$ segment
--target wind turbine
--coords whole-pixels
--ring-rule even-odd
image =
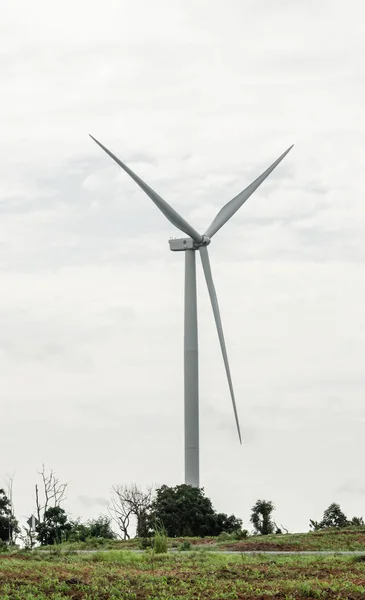
[[[286,156],[293,146],[289,147],[280,157],[246,188],[224,206],[218,213],[204,234],[200,234],[159,195],[114,154],[95,138],[90,135],[93,140],[129,175],[150,198],[170,222],[189,237],[180,239],[171,239],[169,242],[171,251],[185,251],[185,296],[184,319],[184,418],[185,440],[185,483],[199,488],[199,388],[198,355],[197,299],[196,282],[196,263],[195,252],[199,250],[201,260],[211,302],[229,387],[239,440],[242,445],[241,432],[222,325],[217,296],[213,280],[207,246],[209,245],[213,236],[234,214]]]

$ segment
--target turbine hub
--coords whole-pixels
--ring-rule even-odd
[[[170,250],[174,251],[198,250],[201,246],[205,246],[209,245],[211,241],[209,237],[202,235],[202,241],[198,243],[190,237],[186,238],[172,239],[169,240]]]
[[[203,238],[202,242],[198,245],[198,247],[201,246],[206,246],[210,244],[211,243],[211,239],[208,236],[204,235],[202,236]]]

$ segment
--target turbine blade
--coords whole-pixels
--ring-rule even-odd
[[[212,276],[208,251],[206,246],[201,246],[199,249],[203,268],[206,281],[211,302],[217,329],[219,339],[224,363],[230,391],[234,414],[239,438],[241,445],[242,441],[240,427],[234,393],[230,370],[226,348],[224,336],[216,292]]]
[[[252,194],[261,184],[283,159],[293,147],[292,145],[267,169],[254,181],[239,194],[225,205],[218,213],[213,221],[205,233],[205,235],[211,238],[233,215]]]
[[[89,135],[128,175],[129,175],[150,198],[170,222],[179,229],[192,238],[199,244],[202,240],[202,235],[200,234],[180,215],[148,185],[117,157],[101,143],[90,134]]]

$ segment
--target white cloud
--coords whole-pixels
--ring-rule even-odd
[[[16,469],[15,495],[20,514],[31,514],[34,476],[42,461],[53,467],[62,479],[71,480],[68,506],[72,513],[91,517],[114,482],[178,483],[183,475],[182,403],[183,255],[168,253],[167,238],[178,234],[136,186],[90,141],[89,132],[102,140],[199,229],[205,229],[223,203],[234,196],[293,142],[296,146],[272,176],[217,235],[211,247],[212,265],[219,297],[245,440],[243,448],[238,447],[213,319],[200,272],[199,278],[202,420],[202,483],[219,508],[248,518],[249,509],[259,496],[271,497],[278,506],[278,519],[291,529],[306,529],[310,517],[318,519],[344,481],[356,481],[364,449],[363,367],[365,280],[363,275],[365,219],[363,192],[364,20],[361,0],[322,2],[217,1],[213,3],[171,0],[124,2],[107,0],[101,5],[66,1],[58,8],[42,0],[15,0],[0,10],[3,130],[0,145],[0,367],[3,428],[0,443],[0,473]],[[361,483],[343,496],[344,511],[361,515]],[[293,498],[300,499],[299,514],[292,512]]]

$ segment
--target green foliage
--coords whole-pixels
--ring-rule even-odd
[[[333,502],[324,512],[322,521],[323,527],[335,527],[342,528],[348,526],[348,521],[346,515],[342,511],[339,505]]]
[[[36,527],[38,538],[41,545],[52,545],[61,543],[63,541],[67,540],[67,536],[71,528],[71,524],[68,522],[68,518],[64,510],[61,507],[58,506],[47,509],[44,515],[44,521],[40,522]]]
[[[274,504],[270,501],[258,500],[252,509],[250,520],[254,527],[256,534],[264,535],[268,535],[274,533],[274,524],[271,515],[274,509]]]
[[[222,532],[217,536],[217,540],[218,542],[225,541],[230,541],[233,539],[232,534],[231,534],[227,532]]]
[[[185,540],[180,544],[179,549],[179,551],[190,551],[192,547],[191,542],[189,540]]]
[[[242,520],[235,517],[234,515],[228,516],[224,513],[217,513],[215,516],[215,525],[213,531],[210,535],[218,535],[223,532],[232,533],[239,533],[242,529]]]
[[[163,527],[155,526],[155,530],[154,541],[153,549],[156,554],[160,554],[167,553],[168,549],[168,539],[165,531]]]
[[[219,534],[217,538],[218,543],[219,542],[230,541],[240,541],[247,538],[248,536],[248,530],[240,530],[231,532],[232,533],[226,532],[226,531]]]
[[[0,553],[4,553],[8,551],[9,549],[9,547],[6,542],[0,539]]]
[[[111,540],[116,539],[116,535],[111,527],[111,519],[105,515],[101,515],[96,519],[90,520],[83,524],[79,519],[70,523],[70,529],[67,537],[68,541],[85,541],[89,539],[98,538],[107,539]]]
[[[235,539],[239,541],[247,538],[248,536],[248,532],[246,529],[242,529],[235,532],[234,533]]]
[[[153,538],[151,537],[144,537],[139,539],[139,549],[144,550],[148,549],[153,547]]]
[[[310,528],[315,531],[317,531],[329,528],[335,528],[339,529],[344,528],[351,526],[363,526],[364,522],[362,517],[355,517],[354,516],[352,520],[348,520],[346,516],[341,509],[339,504],[333,502],[324,512],[322,520],[318,522],[319,521],[310,520]]]
[[[363,518],[364,517],[353,517],[350,523],[353,526],[357,527],[364,526],[365,524]]]
[[[12,508],[11,503],[9,499],[6,495],[4,489],[0,489],[0,541],[8,542],[12,540],[15,533],[19,533],[20,529],[19,530],[18,522],[15,518],[12,513]]]
[[[242,525],[242,521],[232,515],[228,517],[225,513],[215,513],[210,499],[205,496],[203,489],[196,488],[189,485],[184,484],[173,487],[163,486],[157,490],[155,499],[152,504],[151,511],[152,522],[156,522],[161,523],[169,537],[201,537],[218,535],[223,531],[233,532],[241,530]]]

